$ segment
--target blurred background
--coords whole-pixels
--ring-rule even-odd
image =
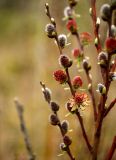
[[[59,145],[62,141],[59,130],[49,124],[48,117],[51,112],[47,104],[44,100],[39,82],[42,81],[52,90],[52,98],[59,103],[61,107],[59,114],[62,120],[66,119],[70,122],[70,128],[74,131],[68,134],[72,137],[73,143],[71,146],[72,151],[77,159],[84,160],[89,160],[89,154],[81,134],[78,121],[75,116],[70,115],[70,116],[66,118],[67,111],[64,106],[70,95],[69,91],[64,92],[62,87],[54,80],[52,75],[53,71],[59,68],[58,60],[58,51],[57,47],[53,41],[47,37],[44,31],[45,25],[50,22],[44,12],[44,8],[45,0],[0,0],[0,160],[27,160],[28,156],[26,151],[22,134],[20,128],[19,121],[14,103],[14,98],[18,97],[20,101],[24,104],[24,115],[30,139],[33,149],[36,154],[37,160],[64,160],[68,159],[66,154],[60,157],[56,156],[61,153]],[[103,133],[101,139],[99,160],[103,159],[112,143],[112,139],[116,132],[115,122],[116,120],[116,109],[113,109],[104,122],[103,129]],[[79,32],[87,31],[93,34],[92,23],[89,13],[89,1],[81,0],[76,8],[76,12],[82,16],[77,19]],[[57,1],[59,0],[48,0],[52,14],[56,20],[58,28],[58,33],[69,34],[65,26],[65,22],[62,21],[64,7],[68,5],[66,0]],[[90,56],[90,61],[93,66],[91,72],[93,77],[94,87],[96,90],[97,83],[101,81],[101,77],[96,59],[97,57],[96,51],[92,42],[91,46],[87,47],[85,54]],[[87,131],[91,141],[94,130],[92,121],[93,117],[91,116],[92,112],[91,105],[84,111],[83,116]],[[71,57],[71,51],[76,45],[76,39],[71,36],[67,41],[72,43],[63,51]],[[86,87],[86,78],[84,73],[78,73],[74,64],[70,72],[72,77],[79,74],[84,78],[84,87]],[[113,82],[110,89],[108,103],[115,97],[116,89],[115,91],[116,84]],[[104,40],[107,28],[106,24],[102,21],[101,28],[102,40]],[[110,2],[107,0],[100,1],[97,1],[97,8],[98,14],[101,5],[105,2]],[[96,101],[100,98],[96,92]],[[113,160],[115,160],[116,153]]]

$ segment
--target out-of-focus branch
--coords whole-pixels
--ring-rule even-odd
[[[15,103],[18,115],[20,121],[20,125],[21,131],[23,135],[25,143],[26,148],[29,156],[29,160],[35,160],[36,158],[34,153],[33,152],[31,144],[29,138],[27,131],[26,125],[24,120],[23,111],[24,113],[23,106],[17,99],[15,99]]]

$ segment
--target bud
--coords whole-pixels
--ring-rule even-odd
[[[76,5],[78,1],[79,0],[69,0],[69,5],[72,7],[76,6]]]
[[[45,3],[45,12],[48,17],[49,15],[49,4],[47,3]]]
[[[98,30],[100,26],[100,22],[101,24],[100,20],[100,19],[101,18],[97,17],[96,26],[97,31]]]
[[[50,103],[51,99],[51,90],[48,88],[42,88],[42,91],[44,95],[45,100],[49,103]]]
[[[102,51],[102,52],[99,53],[98,58],[98,63],[102,68],[103,66],[103,68],[107,66],[107,63],[108,57],[107,53]]]
[[[95,46],[98,46],[98,38],[96,37],[94,41]]]
[[[56,23],[54,18],[52,16],[51,21],[51,22],[55,27],[56,25]]]
[[[66,25],[68,30],[73,34],[76,34],[77,30],[77,24],[75,20],[73,19],[69,20],[68,19],[67,25]]]
[[[100,18],[98,16],[97,19],[96,24],[99,25],[100,25]]]
[[[116,39],[111,37],[108,37],[105,42],[106,48],[108,52],[108,53],[112,53],[112,52],[116,51]]]
[[[48,9],[49,8],[49,4],[47,3],[45,3],[45,7]]]
[[[116,36],[116,26],[115,25],[111,25],[111,35],[114,39]]]
[[[49,118],[51,124],[54,125],[58,125],[59,124],[59,120],[57,116],[55,114],[51,114]]]
[[[45,32],[46,32],[48,37],[51,38],[55,38],[56,36],[56,30],[54,25],[52,24],[47,24],[45,28]]]
[[[92,89],[92,84],[90,82],[88,85],[88,91],[91,91]]]
[[[64,16],[70,18],[72,15],[72,10],[69,6],[65,8],[64,11]]]
[[[67,102],[65,106],[67,110],[73,114],[74,112],[75,114],[75,110],[72,110],[73,106],[74,105],[70,102]]]
[[[110,18],[111,20],[111,9],[109,4],[103,4],[100,10],[100,14],[102,19],[105,21],[109,21]]]
[[[88,59],[84,59],[83,62],[83,68],[87,71],[89,71],[91,69],[91,65],[89,64]]]
[[[73,57],[77,59],[78,58],[81,56],[81,52],[80,49],[76,48],[72,50],[72,53]]]
[[[60,144],[60,149],[63,151],[67,151],[67,146],[63,143]]]
[[[73,85],[74,89],[77,89],[82,86],[83,83],[81,77],[79,76],[75,76],[72,81],[72,87]]]
[[[115,81],[116,79],[116,72],[110,72],[109,77],[109,78],[111,81]]]
[[[98,86],[98,87],[97,91],[103,95],[106,94],[106,88],[103,84],[99,83]]]
[[[72,64],[72,60],[70,60],[70,59],[67,55],[63,54],[61,56],[60,54],[59,60],[59,64],[65,68],[67,68],[71,66]]]
[[[63,139],[65,145],[67,146],[71,145],[72,141],[69,137],[70,136],[66,136],[66,134]]]
[[[69,124],[67,120],[65,120],[61,122],[61,126],[64,134],[66,134],[68,132]]]
[[[51,101],[50,104],[51,108],[53,112],[57,112],[59,109],[59,105],[55,102]]]
[[[91,17],[92,15],[92,8],[89,8],[89,13]]]
[[[67,38],[66,35],[62,34],[58,36],[58,40],[59,44],[62,49],[66,46],[67,42]]]
[[[61,84],[68,82],[67,81],[67,77],[66,73],[62,70],[58,70],[54,72],[53,75],[56,81],[57,81]]]

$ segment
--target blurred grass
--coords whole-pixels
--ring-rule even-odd
[[[47,38],[44,32],[44,26],[49,22],[44,12],[44,6],[45,0],[22,0],[18,1],[12,0],[1,0],[0,3],[0,123],[0,127],[1,131],[0,136],[0,160],[26,160],[28,159],[22,135],[20,131],[19,122],[13,100],[15,96],[18,96],[25,107],[25,118],[31,142],[32,142],[33,148],[37,155],[37,159],[46,160],[60,160],[67,159],[66,154],[62,157],[56,157],[60,152],[58,145],[61,141],[59,130],[49,125],[48,118],[50,111],[47,105],[44,101],[39,84],[40,80],[44,81],[53,91],[53,99],[57,100],[61,105],[60,115],[63,120],[67,112],[64,107],[66,101],[70,94],[63,92],[62,87],[58,85],[54,80],[53,82],[52,72],[59,67],[57,60],[58,56],[58,50],[53,41]],[[67,118],[70,122],[70,126],[74,131],[70,134],[73,140],[72,150],[79,159],[85,159],[85,154],[87,160],[89,156],[86,147],[83,142],[79,125],[72,115]],[[111,144],[112,138],[116,132],[116,128],[114,127],[115,117],[114,109],[107,118],[103,127],[104,133],[102,139],[101,147],[103,151],[98,159],[101,160]],[[90,31],[92,34],[92,23],[88,11],[89,5],[88,1],[81,0],[77,8],[77,12],[83,17],[78,20],[79,31]],[[58,24],[58,32],[67,34],[65,27],[65,23],[61,21],[63,14],[63,9],[67,2],[62,0],[62,3],[55,0],[49,1],[52,12]],[[86,53],[90,56],[93,67],[92,72],[94,83],[95,81],[94,88],[96,88],[98,82],[100,82],[100,76],[98,72],[99,71],[97,67],[95,67],[96,52],[93,45],[86,49]],[[91,106],[85,110],[84,117],[88,133],[89,132],[91,137],[93,133],[93,128],[91,128],[91,120],[90,116],[91,112]],[[70,55],[72,49],[76,44],[76,40],[72,37],[68,39],[73,43],[63,51]],[[115,95],[115,87],[112,85],[109,97],[110,101]],[[71,71],[71,75],[73,76],[77,73],[76,69]],[[99,11],[101,2],[102,3],[106,1],[99,1],[97,7]]]

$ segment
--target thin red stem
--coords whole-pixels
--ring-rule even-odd
[[[101,133],[102,126],[104,115],[105,108],[105,104],[107,99],[107,96],[109,89],[111,81],[110,83],[109,78],[110,64],[111,56],[108,55],[107,69],[106,67],[105,71],[102,67],[101,70],[101,72],[104,84],[106,88],[106,92],[105,95],[101,95],[100,102],[98,106],[99,111],[98,113],[98,117],[96,123],[96,127],[94,136],[93,151],[92,160],[97,160],[97,155],[100,141]],[[96,24],[97,19],[96,12],[96,0],[91,0],[92,14],[93,25],[94,27],[94,34],[96,39],[97,37],[97,45],[95,45],[98,53],[98,55],[100,51],[101,53],[102,48],[100,43],[99,34],[99,29]],[[109,37],[111,34],[111,20],[108,25],[109,25]]]
[[[75,160],[75,159],[72,154],[69,146],[67,146],[67,150],[66,151],[71,160]],[[61,126],[61,122],[59,120],[59,125],[58,126],[60,130],[62,137],[66,136],[65,135],[63,131]],[[57,115],[57,114],[56,113],[56,115]]]
[[[89,71],[85,71],[86,73],[87,78],[88,82],[88,84],[90,84],[89,92],[92,100],[93,107],[94,117],[94,121],[98,120],[97,119],[97,107],[96,106],[94,92],[93,91],[92,80],[90,76]]]
[[[106,158],[104,159],[107,160],[111,160],[116,149],[116,135],[113,140],[112,146],[111,147]]]
[[[61,124],[61,122],[58,116],[57,112],[54,112],[54,113],[58,119],[59,121],[58,126],[60,130],[62,137],[63,139],[65,135],[65,133],[63,131]],[[70,159],[71,160],[75,160],[75,159],[72,154],[69,146],[67,146],[67,150],[66,151]],[[40,84],[45,91],[46,88],[45,83],[44,85],[41,81]],[[50,105],[50,101],[47,101],[49,105]]]
[[[85,127],[84,126],[82,117],[81,117],[79,112],[77,110],[76,115],[78,117],[80,124],[83,136],[87,146],[91,154],[92,152],[92,146],[91,146],[89,141],[88,138],[87,134],[85,130]]]
[[[81,128],[83,134],[83,138],[84,138],[87,146],[90,152],[91,154],[92,152],[92,148],[88,139],[87,132],[86,134],[85,127],[84,126],[82,117],[81,117],[79,112],[76,112],[77,117],[78,117]],[[73,96],[75,96],[75,91],[74,91],[71,83],[70,76],[67,68],[66,71],[68,78],[68,84],[70,88],[70,90]]]
[[[99,27],[97,27],[96,21],[97,23],[96,9],[95,3],[96,5],[96,0],[91,0],[92,14],[92,18],[93,22],[94,32],[95,38],[97,38],[97,43],[96,48],[98,53],[101,52],[102,48],[100,43],[99,32]]]
[[[74,97],[75,95],[75,91],[74,91],[71,83],[71,79],[69,73],[68,68],[66,68],[66,73],[68,78],[67,82],[70,88],[71,93]]]
[[[92,85],[92,80],[91,80],[89,72],[87,72],[85,71],[87,77],[88,83],[89,84],[91,84],[91,89],[89,91],[91,98],[93,106],[94,118],[95,122],[97,119],[97,111],[95,99],[94,93]],[[82,44],[81,43],[80,38],[78,32],[76,32],[75,36],[76,36],[79,47],[81,51],[81,53],[84,59],[85,56],[84,55],[84,49]]]
[[[106,109],[104,113],[104,117],[108,116],[107,115],[114,106],[116,102],[116,97],[110,104],[108,108]]]

